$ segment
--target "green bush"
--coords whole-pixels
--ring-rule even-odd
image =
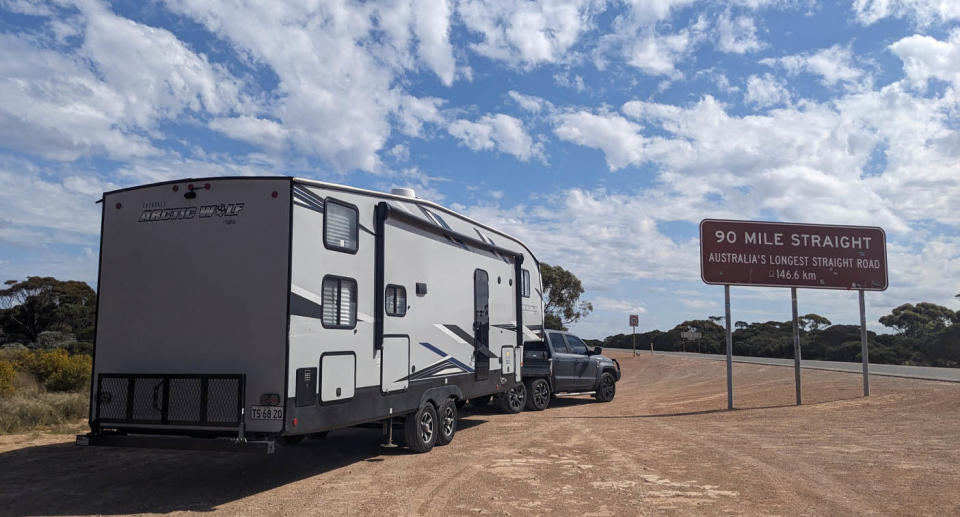
[[[62,349],[47,351],[40,350],[21,353],[18,358],[19,369],[29,372],[35,376],[38,382],[51,391],[76,391],[87,387],[90,381],[92,369],[92,357],[84,355],[71,355]]]
[[[12,363],[4,360],[0,360],[0,398],[8,397],[14,394],[14,384],[16,377],[16,372]]]

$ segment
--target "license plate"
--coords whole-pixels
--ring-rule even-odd
[[[270,406],[251,406],[250,418],[254,420],[282,420],[284,411],[282,407]]]

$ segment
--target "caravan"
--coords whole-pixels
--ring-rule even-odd
[[[90,414],[91,433],[77,437],[80,444],[272,451],[276,442],[288,444],[341,427],[381,421],[389,432],[402,422],[405,445],[420,453],[451,440],[456,430],[457,411],[467,399],[481,404],[493,397],[506,412],[523,409],[525,394],[520,369],[524,339],[536,340],[543,323],[538,261],[519,240],[399,188],[388,194],[305,179],[250,177],[174,181],[109,192],[103,195],[98,315]]]

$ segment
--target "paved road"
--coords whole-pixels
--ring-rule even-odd
[[[869,368],[869,374],[875,375],[954,382],[960,382],[960,368],[923,367],[881,364],[870,363]],[[801,360],[801,368],[857,373],[863,372],[861,363],[810,360]],[[733,356],[733,362],[786,366],[792,367],[794,363],[793,359],[788,359],[738,356]],[[656,354],[697,358],[721,361],[725,360],[725,355],[676,352],[656,352]]]

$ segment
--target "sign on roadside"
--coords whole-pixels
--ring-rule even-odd
[[[629,315],[629,326],[634,327],[640,326],[639,325],[639,315],[636,315],[633,314]]]
[[[878,227],[797,224],[704,219],[700,225],[701,277],[707,284],[868,290],[881,291],[888,287],[885,233]]]

